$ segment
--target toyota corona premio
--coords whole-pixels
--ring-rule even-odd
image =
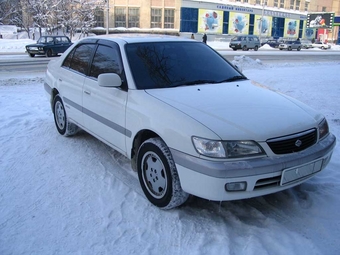
[[[236,200],[260,196],[284,190],[300,184],[324,169],[329,162],[337,140],[329,130],[326,118],[308,106],[286,95],[275,92],[248,80],[239,70],[206,44],[193,40],[178,37],[138,35],[91,36],[79,41],[73,45],[59,58],[49,62],[44,85],[51,106],[57,131],[64,136],[74,135],[79,129],[86,131],[130,159],[133,170],[137,172],[140,184],[147,199],[154,205],[164,209],[180,206],[191,195],[214,201]]]

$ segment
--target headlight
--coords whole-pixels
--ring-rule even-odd
[[[226,157],[226,153],[223,145],[221,141],[217,141],[211,140],[195,137],[192,138],[192,139],[195,147],[199,154],[210,157],[222,158]]]
[[[219,141],[211,140],[195,137],[192,138],[195,148],[199,154],[209,157],[222,158],[233,158],[248,157],[264,155],[265,154],[263,150],[256,142],[252,141]]]
[[[329,129],[328,124],[326,119],[322,119],[324,120],[320,122],[319,125],[319,139],[321,139],[325,137],[329,132]]]

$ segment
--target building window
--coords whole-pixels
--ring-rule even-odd
[[[303,10],[308,11],[309,3],[307,2],[305,2],[305,9]]]
[[[248,0],[243,0],[244,3],[248,3]]]
[[[295,10],[299,10],[300,8],[300,0],[296,0]]]
[[[278,7],[278,0],[274,0],[274,7]]]
[[[322,12],[326,12],[326,7],[322,7]]]
[[[284,8],[284,0],[280,0],[280,8]]]
[[[174,16],[175,10],[173,9],[165,9],[164,12],[164,28],[174,28]]]
[[[152,8],[151,11],[151,28],[162,28],[162,9],[158,9]]]
[[[102,9],[98,8],[96,8],[95,13],[95,22],[96,22],[95,26],[98,27],[104,27],[104,11]]]
[[[293,10],[294,8],[294,0],[290,0],[290,9]]]
[[[128,27],[130,28],[134,27],[138,27],[139,29],[139,25],[140,15],[139,8],[128,8]]]
[[[114,13],[115,21],[115,27],[126,27],[126,8],[124,7],[115,7],[115,15]]]
[[[261,4],[261,0],[256,0],[256,4],[262,5]]]

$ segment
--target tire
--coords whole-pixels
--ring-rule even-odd
[[[322,45],[321,49],[324,50],[325,49]]]
[[[76,134],[78,130],[78,126],[68,121],[65,109],[62,101],[59,95],[56,95],[53,102],[53,111],[55,124],[58,131],[61,135],[66,136],[70,136]]]
[[[300,51],[301,49],[301,47],[299,47],[298,46],[297,51]]]
[[[246,45],[245,44],[242,48],[243,51],[247,51],[248,50]]]
[[[48,57],[52,57],[52,50],[50,49],[48,49],[46,53],[47,58]]]
[[[289,45],[288,50],[289,51],[293,50],[292,49]]]
[[[234,48],[233,47],[233,51],[236,51],[238,49]]]
[[[175,163],[173,159],[170,151],[161,138],[151,138],[147,140],[140,146],[137,157],[137,165],[139,181],[145,195],[152,204],[162,209],[171,209],[180,206],[187,201],[189,194],[182,190],[180,182]]]
[[[254,51],[258,51],[258,46],[255,46]]]
[[[280,50],[283,50],[281,47]]]
[[[33,58],[34,56],[35,58],[35,54],[31,53],[29,53],[29,56]]]

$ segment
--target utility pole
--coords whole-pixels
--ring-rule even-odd
[[[107,12],[107,24],[106,33],[108,36],[109,32],[109,0],[105,0],[107,4],[106,6]]]

